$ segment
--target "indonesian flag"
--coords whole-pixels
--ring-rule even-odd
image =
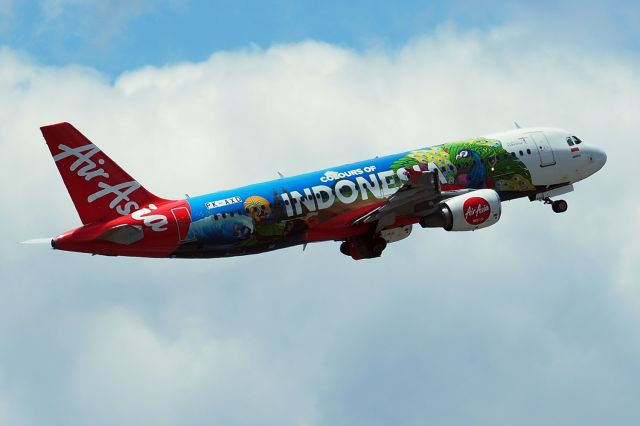
[[[579,150],[579,148],[577,147],[572,147],[571,150],[571,152],[578,152]]]

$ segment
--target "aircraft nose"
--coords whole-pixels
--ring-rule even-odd
[[[607,160],[607,156],[605,152],[601,149],[596,147],[591,148],[590,157],[590,161],[596,165],[598,170],[602,168],[605,164]]]

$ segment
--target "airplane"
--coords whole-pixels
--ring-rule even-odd
[[[608,158],[602,149],[587,144],[570,132],[553,128],[521,128],[375,158],[275,180],[178,200],[160,198],[147,190],[68,122],[41,127],[42,133],[83,225],[58,235],[50,241],[53,249],[111,256],[190,258],[211,258],[254,254],[313,242],[338,241],[342,253],[356,260],[378,258],[389,244],[407,238],[416,224],[424,228],[442,228],[448,231],[473,231],[493,225],[501,218],[501,202],[522,197],[549,204],[556,213],[566,212],[568,203],[555,197],[574,191],[573,185],[599,171]]]

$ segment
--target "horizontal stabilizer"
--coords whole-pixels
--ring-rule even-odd
[[[123,224],[114,227],[108,230],[99,237],[99,239],[119,244],[129,245],[139,241],[145,236],[141,226],[137,225]]]
[[[47,238],[39,238],[31,239],[24,241],[21,242],[21,244],[50,244],[52,239],[53,238],[49,237]]]

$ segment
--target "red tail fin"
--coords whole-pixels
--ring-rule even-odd
[[[147,204],[165,201],[150,193],[69,123],[61,123],[52,125],[41,127],[42,132],[51,153],[83,224],[111,219],[120,215],[127,215]]]

